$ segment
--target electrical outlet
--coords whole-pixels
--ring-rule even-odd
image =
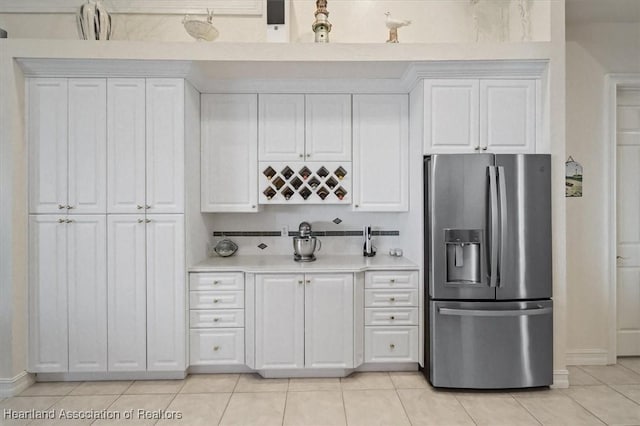
[[[281,227],[281,236],[286,237],[288,236],[289,228],[287,225],[285,225]]]

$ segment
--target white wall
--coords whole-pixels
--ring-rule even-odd
[[[435,0],[333,0],[328,3],[329,19],[333,26],[330,36],[331,42],[354,43],[386,42],[388,34],[385,24],[385,12],[390,11],[393,17],[412,20],[412,25],[399,29],[399,40],[404,43],[429,42],[475,42],[477,37],[480,41],[496,41],[500,42],[528,40],[535,41],[550,41],[549,17],[551,0],[528,0],[525,26],[523,24],[518,0],[483,0],[474,5],[467,1]],[[192,41],[183,27],[181,15],[155,15],[113,14],[113,40]],[[51,38],[78,39],[75,16],[71,14],[0,14],[0,27],[8,31],[10,38]],[[220,32],[218,42],[258,42],[266,40],[265,16],[216,16],[213,23]],[[314,21],[315,0],[291,0],[290,5],[290,42],[313,42],[311,26]],[[103,4],[109,9],[109,0],[104,0]]]
[[[606,166],[602,161],[608,148],[605,139],[604,131],[605,77],[606,73],[640,73],[640,25],[636,23],[621,24],[584,24],[567,27],[567,131],[566,156],[570,155],[584,166],[583,198],[567,198],[567,271],[568,289],[567,346],[568,362],[575,363],[591,362],[604,364],[608,348],[609,282],[606,267],[606,252],[608,244],[605,222],[608,207],[608,196]]]

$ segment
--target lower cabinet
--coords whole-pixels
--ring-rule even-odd
[[[194,366],[213,365],[245,365],[244,328],[244,274],[240,272],[228,273],[190,273],[189,311],[190,365]]]
[[[354,283],[353,274],[255,274],[255,369],[336,368],[354,368]]]
[[[372,271],[365,273],[365,363],[418,362],[419,347],[418,322],[418,271]]]

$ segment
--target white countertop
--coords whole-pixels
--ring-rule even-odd
[[[370,258],[359,255],[324,255],[320,254],[315,262],[295,262],[292,255],[254,255],[223,257],[219,256],[208,258],[189,268],[189,272],[204,272],[237,271],[256,273],[344,272],[359,272],[369,270],[418,270],[418,265],[403,257],[395,257],[384,254],[379,254]]]

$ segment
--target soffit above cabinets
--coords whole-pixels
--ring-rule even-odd
[[[477,46],[452,44],[448,45],[410,44],[399,46],[389,46],[385,44],[338,44],[327,46],[318,46],[314,44],[289,44],[278,46],[274,43],[141,43],[68,41],[43,42],[46,46],[37,46],[23,40],[16,42],[10,41],[11,53],[27,77],[168,77],[186,78],[202,93],[256,93],[273,91],[275,86],[281,93],[407,93],[420,78],[464,78],[468,77],[505,78],[539,78],[544,76],[549,60],[547,43],[524,43],[517,47],[496,46],[491,49],[491,55],[476,53]]]

